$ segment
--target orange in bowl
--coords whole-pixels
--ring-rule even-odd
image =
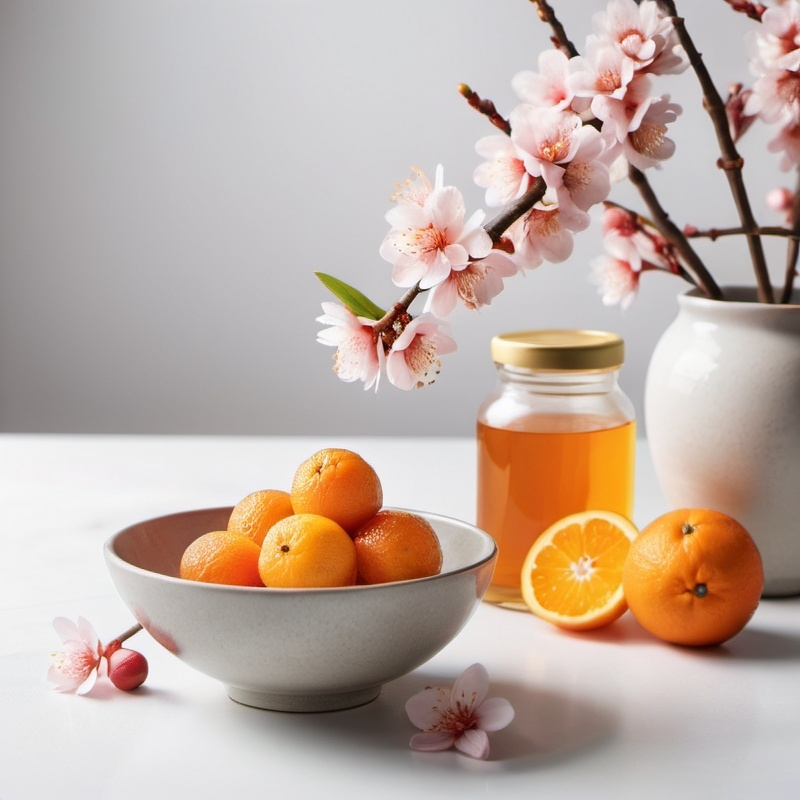
[[[357,453],[342,448],[326,448],[317,452],[299,465],[293,479],[290,495],[294,512],[298,514],[307,513],[315,514],[332,519],[351,534],[380,510],[383,502],[383,495],[381,483],[375,470]]]
[[[356,551],[359,583],[374,584],[428,577],[439,572],[442,565],[442,550],[435,532],[429,522],[417,515],[404,511],[385,509],[374,516],[359,529],[353,539]]]
[[[240,533],[249,537],[260,546],[268,530],[278,521],[294,513],[289,493],[285,491],[274,489],[266,489],[253,492],[242,499],[233,508],[227,527],[229,531]]]
[[[331,519],[315,514],[297,514],[282,519],[270,528],[264,539],[258,560],[258,570],[264,585],[271,588],[312,588],[346,586],[354,584],[356,579],[356,550],[352,539],[342,527]]]
[[[201,582],[243,586],[263,586],[258,569],[258,562],[261,550],[259,546],[249,538],[243,535],[225,530],[206,532],[191,542],[185,550],[180,562],[179,572],[180,578]]]

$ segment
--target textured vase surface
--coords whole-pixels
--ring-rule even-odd
[[[765,573],[765,596],[800,595],[800,307],[797,293],[793,305],[756,304],[754,290],[734,287],[725,290],[726,301],[709,300],[693,290],[679,297],[678,315],[659,341],[650,362],[645,387],[645,425],[655,470],[666,498],[672,507],[704,507],[722,511],[737,519],[749,530],[761,551]]]

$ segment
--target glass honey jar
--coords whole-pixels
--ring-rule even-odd
[[[499,551],[493,578],[484,600],[520,609],[525,606],[520,587],[522,562],[535,539],[554,522],[577,511],[601,509],[633,517],[636,424],[633,405],[618,385],[618,375],[624,359],[624,341],[618,336],[608,332],[583,330],[537,330],[497,335],[491,340],[491,356],[497,367],[497,385],[480,407],[477,418],[477,525],[495,538]]]

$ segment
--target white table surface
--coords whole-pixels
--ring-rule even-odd
[[[0,435],[0,800],[83,798],[352,798],[473,797],[502,798],[704,798],[800,798],[800,599],[764,600],[747,628],[723,647],[707,650],[680,649],[654,640],[629,614],[603,631],[580,635],[561,632],[531,615],[483,604],[453,643],[412,674],[386,685],[377,701],[360,708],[325,714],[297,715],[251,709],[230,701],[221,685],[184,665],[142,631],[129,642],[150,661],[150,677],[143,688],[127,695],[107,685],[84,697],[55,693],[45,679],[50,653],[61,644],[50,624],[54,616],[88,617],[106,642],[134,622],[113,588],[101,555],[105,538],[132,522],[183,509],[232,504],[255,488],[288,488],[296,464],[322,446],[346,446],[363,454],[383,479],[386,504],[429,510],[474,521],[474,443],[469,439],[56,436]],[[428,684],[450,684],[465,667],[478,660],[488,668],[493,694],[508,697],[517,711],[513,724],[491,736],[491,760],[478,762],[451,751],[435,754],[415,753],[406,746],[414,730],[404,714],[404,700]],[[668,509],[656,486],[645,445],[640,443],[635,521],[641,525]]]

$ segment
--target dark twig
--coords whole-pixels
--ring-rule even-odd
[[[648,208],[655,226],[675,248],[689,271],[694,277],[696,283],[710,299],[719,299],[723,296],[719,287],[683,233],[672,221],[658,200],[643,172],[632,165],[629,165],[629,179],[636,188]]]
[[[758,234],[752,232],[758,229],[749,201],[742,174],[743,161],[736,148],[731,134],[724,103],[715,86],[699,52],[687,31],[683,18],[678,16],[673,0],[659,0],[661,5],[673,19],[674,28],[702,88],[705,107],[713,123],[721,153],[718,165],[725,172],[748,244],[757,283],[759,302],[774,303],[772,287],[770,282],[762,243]]]
[[[511,127],[508,121],[500,115],[492,101],[487,99],[483,99],[466,84],[460,84],[458,88],[459,93],[465,98],[471,107],[477,110],[484,115],[498,128],[506,134],[511,134]]]
[[[738,235],[742,235],[746,233],[745,229],[739,226],[723,228],[718,228],[698,229],[693,226],[686,226],[683,231],[684,235],[689,239],[706,238],[712,241],[728,236]],[[778,226],[759,226],[752,232],[760,236],[784,237],[791,240],[800,238],[800,232],[794,230],[786,227]]]
[[[560,21],[556,16],[554,11],[546,0],[530,0],[537,8],[537,12],[540,20],[550,26],[552,32],[551,41],[555,47],[559,49],[566,54],[570,58],[578,55],[578,50],[567,36],[564,28]]]

